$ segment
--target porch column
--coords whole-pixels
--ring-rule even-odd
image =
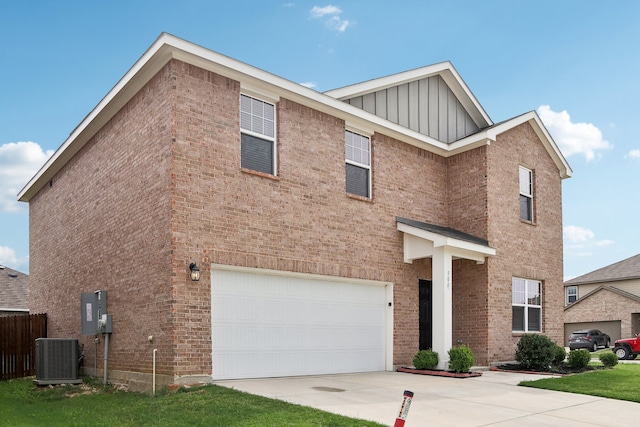
[[[452,346],[452,255],[446,246],[434,247],[432,261],[432,350],[438,352],[439,358],[438,369],[448,369],[448,363],[449,359],[448,352]]]

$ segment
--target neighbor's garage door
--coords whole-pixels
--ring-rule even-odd
[[[621,338],[621,321],[603,321],[599,322],[593,322],[571,323],[565,323],[565,328],[564,345],[568,347],[568,338],[571,333],[578,330],[597,329],[609,335],[610,336],[612,346],[616,339],[617,340]]]
[[[212,268],[212,351],[214,379],[252,378],[376,371],[385,370],[386,349],[391,344],[387,334],[387,324],[391,311],[387,296],[387,285],[348,281],[341,282],[318,276],[265,274],[264,270],[221,270]]]

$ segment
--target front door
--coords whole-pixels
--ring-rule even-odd
[[[422,278],[419,282],[419,350],[425,350],[432,349],[432,280],[423,280]]]

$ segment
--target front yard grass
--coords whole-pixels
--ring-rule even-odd
[[[7,426],[206,426],[292,426],[381,427],[378,423],[345,417],[311,408],[253,395],[220,386],[210,385],[186,389],[182,388],[175,392],[161,392],[156,395],[126,392],[100,386],[91,387],[86,384],[49,387],[37,387],[31,378],[0,381],[0,426]]]
[[[640,403],[640,393],[638,393],[638,384],[640,384],[640,365],[619,363],[613,369],[608,369],[589,371],[584,373],[559,377],[542,379],[535,381],[523,381],[520,385],[529,387],[582,394],[636,402]]]

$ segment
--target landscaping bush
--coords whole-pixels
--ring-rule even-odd
[[[599,359],[603,364],[606,368],[611,368],[618,364],[618,359],[615,353],[611,352],[606,352],[599,355]]]
[[[422,350],[418,352],[415,356],[413,360],[413,365],[416,369],[425,370],[433,369],[437,366],[439,359],[438,353],[430,349],[428,350]]]
[[[523,368],[547,371],[555,358],[557,345],[549,338],[545,335],[539,334],[524,334],[518,342],[516,353],[516,360]]]
[[[587,367],[591,359],[591,356],[589,351],[585,349],[575,350],[570,352],[567,361],[568,365],[574,368],[579,369],[583,369]]]
[[[473,365],[475,361],[475,357],[471,349],[466,345],[463,344],[452,348],[448,351],[449,359],[449,369],[457,373],[468,372]]]
[[[567,356],[565,348],[561,346],[557,345],[556,346],[553,361],[552,360],[553,365],[557,366],[562,364],[563,363]]]

